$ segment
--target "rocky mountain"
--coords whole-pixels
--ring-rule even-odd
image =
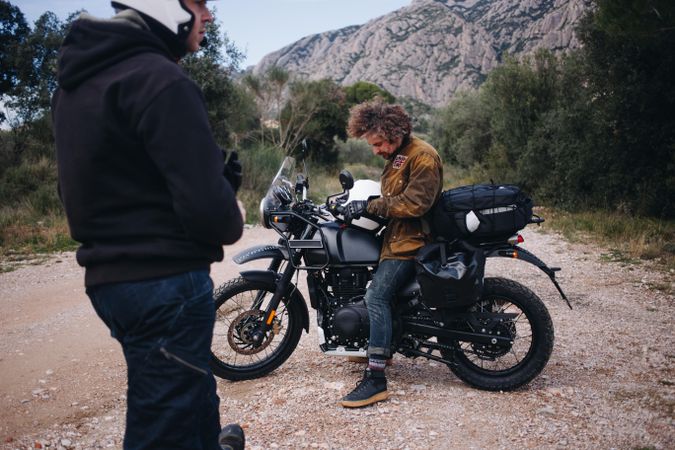
[[[474,88],[480,84],[491,70],[498,65],[506,54],[521,55],[543,47],[557,52],[578,46],[573,28],[589,5],[589,0],[413,0],[410,5],[360,25],[308,36],[264,57],[252,71],[258,75],[275,65],[308,79],[330,78],[346,86],[360,80],[376,83],[399,97],[412,97],[434,106],[446,105],[456,91]]]

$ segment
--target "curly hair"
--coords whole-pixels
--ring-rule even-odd
[[[409,116],[401,105],[385,103],[381,98],[376,99],[356,105],[350,109],[350,115],[347,130],[351,137],[360,138],[369,134],[376,134],[391,142],[395,140],[399,137],[406,138],[411,134],[412,130],[411,120]]]

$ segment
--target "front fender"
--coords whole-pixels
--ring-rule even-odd
[[[281,259],[288,260],[288,255],[286,249],[276,245],[258,245],[244,250],[233,257],[233,261],[238,264],[243,264],[254,260],[263,259]]]
[[[279,273],[269,270],[251,270],[239,272],[240,274],[245,280],[255,282],[260,282],[268,284],[276,285],[280,277]],[[301,305],[302,317],[302,325],[306,332],[309,332],[309,316],[306,302],[303,296],[293,283],[288,283],[287,292],[290,297],[289,301],[297,302]]]

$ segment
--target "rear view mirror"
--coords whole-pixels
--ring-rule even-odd
[[[340,172],[339,176],[339,180],[342,187],[344,191],[348,191],[350,189],[354,186],[354,180],[352,174],[347,170],[345,169]]]

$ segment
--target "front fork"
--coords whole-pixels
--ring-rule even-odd
[[[276,290],[265,310],[264,319],[252,333],[251,338],[255,346],[261,345],[265,341],[265,337],[271,328],[275,318],[277,309],[281,301],[288,292],[288,288],[301,262],[303,254],[301,250],[296,250],[291,253],[289,262],[286,266],[281,275],[276,281]],[[282,263],[282,259],[274,258],[267,269],[276,273]],[[311,230],[309,226],[302,234],[302,240],[311,237]],[[263,300],[264,292],[260,291],[256,300],[256,306]]]
[[[263,343],[268,332],[272,327],[276,315],[276,311],[283,297],[288,294],[288,287],[296,271],[294,264],[288,264],[280,277],[276,281],[276,290],[265,310],[264,318],[263,322],[259,323],[256,329],[251,336],[253,342],[256,346]],[[258,295],[260,298],[255,301],[261,301],[264,294],[261,290]],[[300,255],[297,262],[302,257]],[[292,256],[295,260],[296,255]]]

